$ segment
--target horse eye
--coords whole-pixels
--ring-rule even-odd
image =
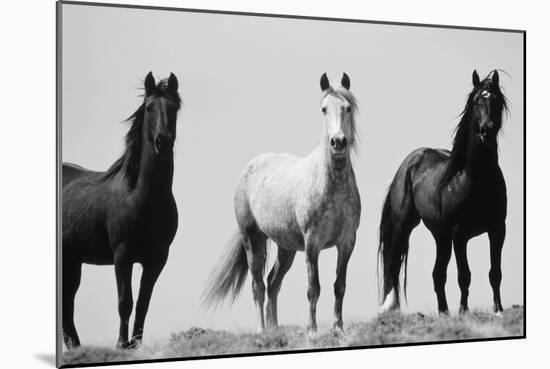
[[[322,107],[322,109],[321,109],[323,113],[326,113],[326,107]]]
[[[349,113],[351,112],[351,107],[349,106],[347,107],[346,108],[346,112]]]

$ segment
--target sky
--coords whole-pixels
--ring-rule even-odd
[[[376,274],[379,220],[385,192],[403,158],[417,147],[450,148],[453,132],[472,86],[471,75],[475,68],[483,77],[495,68],[502,69],[500,83],[510,103],[510,116],[505,120],[499,146],[499,160],[507,184],[508,198],[507,234],[502,255],[502,297],[504,308],[523,303],[523,139],[523,34],[515,33],[356,23],[351,23],[83,6],[63,4],[62,23],[62,159],[95,170],[105,170],[121,155],[128,125],[122,122],[140,106],[142,81],[150,70],[158,78],[166,78],[172,71],[178,78],[183,104],[178,116],[173,189],[179,212],[179,227],[166,265],[156,285],[145,325],[145,343],[168,338],[171,334],[194,326],[249,331],[256,327],[249,276],[242,295],[233,306],[227,305],[208,313],[199,304],[204,284],[236,227],[233,206],[233,196],[238,177],[250,160],[263,152],[285,152],[306,156],[318,143],[324,126],[320,109],[320,76],[326,71],[332,84],[338,84],[344,71],[351,77],[351,89],[358,101],[359,111],[357,122],[360,142],[353,162],[362,203],[362,212],[355,250],[349,263],[343,323],[374,318],[379,304]],[[113,266],[84,265],[81,285],[75,301],[75,322],[82,343],[115,345],[118,329],[117,297]],[[408,274],[408,303],[403,308],[404,312],[436,313],[437,307],[431,276],[435,255],[435,242],[422,224],[411,235]],[[305,257],[299,252],[279,294],[279,323],[306,326],[308,310]],[[492,293],[488,278],[490,252],[486,234],[469,241],[468,258],[472,274],[470,308],[491,309]],[[322,251],[319,264],[321,293],[316,312],[321,329],[332,321],[336,249]],[[458,311],[459,297],[454,256],[448,267],[447,296],[452,314]],[[141,266],[134,266],[134,300],[137,296]],[[271,245],[268,269],[272,264],[276,246]]]

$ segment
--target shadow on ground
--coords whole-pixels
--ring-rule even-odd
[[[36,359],[53,367],[55,367],[56,363],[56,359],[55,354],[51,353],[48,354],[44,353],[38,353],[33,356],[36,358]]]

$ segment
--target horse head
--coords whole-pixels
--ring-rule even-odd
[[[492,75],[488,76],[481,82],[477,71],[473,70],[472,80],[474,88],[471,94],[471,104],[472,114],[473,132],[478,143],[488,146],[496,145],[497,137],[502,125],[502,114],[506,107],[506,101],[500,89],[499,82],[499,75],[496,70],[492,72]]]
[[[145,78],[144,87],[145,91],[143,119],[144,125],[144,134],[145,142],[149,142],[154,147],[154,152],[158,157],[163,159],[172,157],[174,143],[176,136],[176,124],[177,112],[180,106],[180,100],[178,94],[178,80],[172,72],[167,80],[163,80],[156,84],[153,76],[150,71]]]
[[[349,76],[344,72],[340,86],[331,86],[325,72],[321,77],[320,84],[323,95],[321,103],[321,111],[323,115],[325,123],[326,135],[332,156],[336,158],[346,157],[349,153],[350,148],[353,148],[356,140],[355,135],[355,124],[354,117],[356,109],[355,99],[349,90],[350,88],[350,81]]]

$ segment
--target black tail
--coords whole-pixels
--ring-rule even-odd
[[[213,271],[210,277],[202,297],[202,305],[208,307],[216,307],[229,295],[231,295],[231,304],[239,296],[246,278],[248,270],[248,264],[245,250],[243,246],[243,235],[237,231],[228,245],[226,253],[221,259],[219,264]]]
[[[397,304],[399,304],[400,282],[400,273],[402,265],[404,264],[404,293],[406,299],[407,268],[408,248],[409,250],[408,234],[401,229],[401,222],[396,221],[394,213],[391,204],[391,193],[392,187],[390,186],[384,202],[379,231],[379,246],[378,250],[379,264],[382,268],[383,279],[382,302],[394,288]]]

